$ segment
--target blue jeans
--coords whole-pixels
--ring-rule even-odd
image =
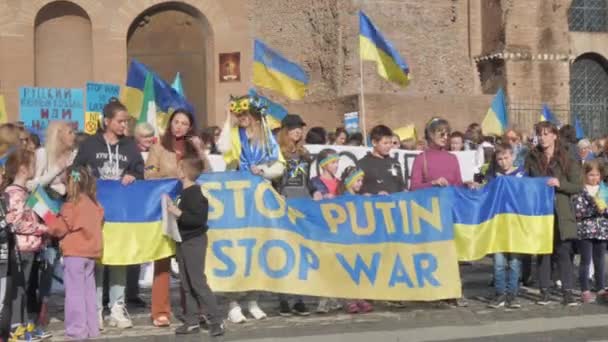
[[[521,272],[521,256],[517,254],[510,254],[496,253],[494,256],[494,277],[496,294],[501,295],[508,294],[516,296],[518,292],[520,272]]]
[[[126,272],[127,266],[108,266],[96,264],[95,275],[97,299],[97,309],[103,309],[103,290],[104,268],[108,267],[109,285],[109,307],[112,308],[114,304],[119,304],[124,305],[125,301],[124,296],[125,298]]]

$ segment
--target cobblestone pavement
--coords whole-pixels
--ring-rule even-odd
[[[353,342],[364,337],[371,339],[378,338],[389,341],[442,341],[446,340],[471,341],[579,341],[608,339],[608,306],[603,303],[591,304],[574,307],[562,307],[557,296],[554,303],[542,308],[533,303],[539,291],[529,288],[522,288],[522,308],[517,310],[502,309],[498,310],[487,309],[485,297],[492,294],[492,288],[488,286],[491,272],[490,263],[486,260],[479,263],[463,266],[464,292],[470,306],[463,308],[452,308],[440,303],[411,302],[404,308],[395,308],[382,303],[376,303],[374,312],[363,315],[350,315],[343,312],[337,312],[326,315],[313,314],[308,317],[292,317],[286,318],[278,316],[278,302],[274,294],[261,294],[260,306],[270,315],[265,321],[250,321],[241,325],[227,324],[227,335],[219,339],[225,341],[245,340],[258,341],[283,341],[292,340],[305,341],[309,339],[335,341],[349,336],[347,340]],[[132,329],[123,330],[107,328],[103,333],[103,339],[118,341],[197,341],[210,339],[206,334],[176,338],[172,330],[181,322],[174,320],[172,328],[156,328],[151,325],[148,309],[129,309],[135,325]],[[61,296],[53,296],[51,309],[53,318],[49,328],[54,335],[53,341],[63,341],[63,308]],[[173,307],[178,307],[179,295],[177,288],[172,288]],[[316,306],[314,298],[306,298],[311,312]],[[142,297],[149,302],[150,290],[142,290]],[[222,307],[226,308],[226,300],[220,297]]]

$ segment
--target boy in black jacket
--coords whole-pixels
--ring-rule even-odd
[[[189,334],[198,333],[200,329],[198,316],[199,308],[205,306],[210,324],[209,335],[214,336],[224,335],[225,330],[214,294],[208,285],[205,273],[205,259],[208,241],[206,233],[208,229],[207,221],[208,217],[208,201],[203,195],[200,186],[194,182],[202,172],[204,167],[204,162],[199,159],[184,159],[179,162],[178,169],[178,177],[182,183],[183,189],[180,197],[177,202],[177,206],[173,205],[169,199],[167,210],[176,217],[179,231],[182,241],[177,243],[176,256],[179,264],[181,285],[185,293],[186,314],[183,325],[176,329],[176,334]]]

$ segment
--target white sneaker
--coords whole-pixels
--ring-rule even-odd
[[[262,320],[267,318],[267,317],[266,313],[259,308],[257,301],[250,301],[248,306],[248,310],[253,317],[257,320]]]
[[[104,324],[103,309],[98,309],[98,314],[99,330],[102,331],[104,330]]]
[[[239,324],[240,323],[245,323],[247,320],[245,316],[243,315],[242,310],[240,306],[236,306],[231,309],[230,310],[228,314],[228,319],[233,323]]]
[[[328,298],[320,298],[318,306],[315,312],[323,314],[329,313],[330,309],[329,300]]]
[[[109,326],[116,327],[124,329],[127,328],[131,328],[133,325],[129,315],[126,308],[124,304],[120,303],[115,303],[111,309],[111,313],[109,319]]]

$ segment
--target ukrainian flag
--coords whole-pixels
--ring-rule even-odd
[[[470,190],[463,188],[454,189],[455,193],[453,212],[455,243],[460,262],[478,260],[489,254],[501,252],[508,253],[535,254],[551,254],[553,249],[554,205],[554,189],[546,185],[546,178],[521,178],[504,176],[498,178],[479,190]]]
[[[504,92],[502,88],[500,88],[495,96],[489,109],[482,123],[482,130],[485,134],[489,134],[502,135],[504,132],[508,124],[507,117],[507,113],[505,96]]]
[[[267,115],[268,123],[271,129],[273,129],[281,127],[281,123],[288,113],[286,109],[282,106],[259,94],[253,89],[249,89],[249,96],[254,98],[258,98],[261,104],[266,107],[266,111]]]
[[[254,42],[253,83],[257,86],[274,90],[291,99],[298,100],[303,98],[309,81],[307,74],[300,66],[290,61],[275,51],[270,48],[257,38]]]
[[[559,122],[548,106],[549,105],[543,104],[543,106],[541,114],[539,120],[540,122],[545,121],[551,122],[555,125],[559,125]]]
[[[146,75],[151,72],[153,80],[155,99],[157,111],[158,124],[157,127],[162,131],[166,125],[169,115],[176,109],[185,109],[194,114],[194,107],[181,95],[166,82],[146,66],[133,58],[130,65],[127,78],[126,87],[122,87],[121,100],[126,106],[130,114],[138,119],[140,117],[143,106],[145,85]]]
[[[128,186],[123,186],[120,182],[101,180],[97,182],[97,199],[104,209],[105,219],[103,230],[103,244],[104,248],[101,263],[107,265],[124,265],[139,264],[169,257],[175,254],[175,246],[173,241],[163,233],[162,222],[161,197],[166,193],[175,198],[180,188],[178,181],[174,180],[160,180],[138,181]]]
[[[377,62],[377,70],[380,76],[389,81],[394,82],[404,87],[408,85],[410,80],[409,73],[409,67],[389,41],[385,39],[381,33],[364,13],[360,10],[359,14],[360,28],[360,55],[361,59]]]

